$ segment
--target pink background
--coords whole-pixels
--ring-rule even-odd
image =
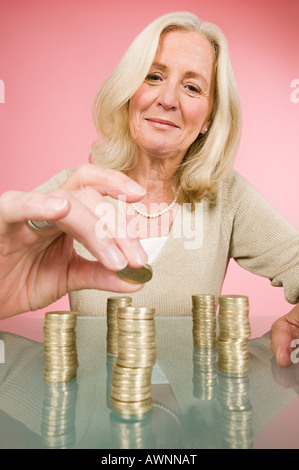
[[[112,70],[137,34],[156,17],[171,11],[187,10],[196,14],[202,19],[214,22],[223,30],[229,42],[232,61],[240,93],[243,112],[243,133],[235,168],[258,188],[275,207],[299,229],[298,194],[299,103],[291,102],[291,81],[299,78],[299,0],[271,0],[154,0],[147,2],[128,0],[0,0],[0,78],[5,83],[5,103],[0,105],[0,193],[9,189],[30,190],[66,167],[75,167],[87,161],[90,145],[95,136],[92,118],[92,105],[96,94],[103,81]],[[271,287],[269,281],[245,272],[232,261],[224,286],[224,293],[249,294],[252,314],[282,315],[292,308],[284,299],[283,290]],[[67,297],[49,308],[67,308]]]

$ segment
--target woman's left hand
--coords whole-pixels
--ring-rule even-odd
[[[294,339],[298,339],[298,345],[299,343],[299,304],[297,304],[290,312],[285,315],[274,322],[272,326],[271,333],[271,349],[276,358],[277,363],[282,367],[287,367],[292,364],[292,360],[291,356],[294,349],[294,346],[291,344]]]

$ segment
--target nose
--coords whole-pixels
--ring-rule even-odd
[[[174,83],[167,82],[160,88],[159,99],[159,105],[165,109],[168,110],[172,110],[170,109],[176,110],[178,106],[178,92],[177,85]]]

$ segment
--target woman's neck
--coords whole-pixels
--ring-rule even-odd
[[[171,203],[174,197],[173,191],[171,187],[171,181],[177,169],[177,165],[169,159],[139,158],[137,164],[134,168],[127,172],[127,175],[138,183],[148,191],[142,203],[150,202],[162,202]]]

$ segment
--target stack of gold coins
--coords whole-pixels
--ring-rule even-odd
[[[117,343],[117,332],[118,334],[117,320],[118,308],[120,307],[131,306],[132,298],[128,296],[117,296],[113,297],[109,297],[107,300],[107,315],[106,319],[107,325],[107,333],[106,337],[107,343],[107,354],[117,354],[118,350]]]
[[[211,348],[216,346],[216,303],[214,295],[206,294],[202,294],[198,295],[192,295],[192,301],[193,339],[193,343],[195,347],[204,347]]]
[[[202,400],[210,400],[214,397],[217,390],[218,377],[217,364],[217,355],[216,348],[210,348],[202,347],[204,348],[194,347],[193,352],[193,396]]]
[[[234,376],[227,374],[219,373],[218,382],[218,400],[221,407],[221,422],[220,422],[222,438],[225,448],[249,449],[253,447],[253,425],[252,421],[253,415],[253,410],[249,396],[249,378],[248,374]]]
[[[219,297],[219,324],[221,337],[225,338],[249,340],[251,332],[249,320],[249,301],[247,296],[235,295],[224,295]]]
[[[247,372],[249,364],[248,342],[251,332],[249,320],[249,302],[247,296],[229,295],[224,295],[219,297],[219,317],[218,315],[220,333],[217,339],[218,365],[218,369],[223,372],[228,373],[242,374]]]
[[[45,382],[45,394],[42,413],[41,433],[43,444],[48,448],[66,449],[72,447],[76,441],[76,429],[75,425],[76,419],[76,413],[77,391],[78,389],[77,380],[61,383],[53,383]]]
[[[70,380],[77,376],[78,360],[76,341],[76,330],[77,314],[74,312],[69,311],[65,312],[47,312],[45,316],[44,329],[44,378],[50,382],[61,382]]]
[[[122,414],[123,417],[142,416],[153,407],[151,392],[151,383],[152,369],[156,359],[156,344],[155,337],[156,333],[154,317],[155,309],[142,307],[120,307],[118,310],[118,354],[112,372],[110,403],[114,410]]]

